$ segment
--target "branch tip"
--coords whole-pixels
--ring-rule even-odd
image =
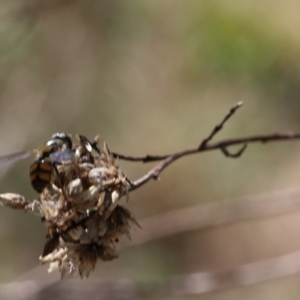
[[[237,103],[232,107],[231,108],[229,112],[226,116],[223,121],[225,123],[237,110],[238,109],[244,104],[243,101],[240,101]]]

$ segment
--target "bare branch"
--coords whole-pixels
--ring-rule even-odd
[[[168,166],[176,160],[182,157],[193,154],[206,151],[219,150],[227,157],[234,158],[239,158],[245,151],[249,143],[256,143],[258,142],[263,143],[296,139],[300,139],[300,133],[294,133],[290,132],[284,133],[277,133],[237,138],[229,139],[213,143],[209,143],[218,132],[221,131],[224,125],[243,104],[243,102],[239,102],[232,107],[219,124],[215,126],[211,133],[202,141],[198,147],[184,150],[166,155],[155,155],[133,156],[129,156],[113,152],[111,153],[119,159],[136,162],[145,162],[143,163],[158,161],[162,161],[142,177],[135,181],[128,180],[131,186],[130,191],[133,191],[146,183],[151,179],[157,180],[161,172]],[[237,152],[231,153],[227,148],[231,146],[240,145],[244,145]]]
[[[278,133],[263,135],[259,135],[239,138],[229,139],[213,143],[209,143],[218,132],[222,129],[224,125],[233,115],[243,103],[240,102],[233,106],[230,110],[219,124],[215,126],[211,133],[195,148],[188,149],[167,155],[156,156],[148,155],[136,157],[122,155],[114,152],[113,155],[119,157],[120,159],[132,161],[140,161],[145,162],[162,161],[146,174],[144,176],[133,182],[129,181],[131,186],[130,191],[132,191],[147,183],[151,179],[156,180],[164,169],[176,160],[184,156],[195,154],[201,152],[219,149],[226,157],[236,158],[240,157],[244,152],[248,144],[251,143],[259,142],[263,143],[275,141],[280,141],[300,138],[300,133]],[[229,146],[239,145],[243,145],[240,150],[232,154],[228,149]]]
[[[300,133],[288,132],[277,132],[277,133],[258,135],[228,139],[219,141],[220,142],[211,143],[203,148],[199,149],[200,148],[193,148],[178,152],[174,154],[158,155],[150,155],[148,154],[139,156],[135,156],[125,155],[114,152],[111,153],[120,159],[135,162],[141,162],[146,163],[150,162],[161,161],[170,157],[173,155],[181,153],[188,153],[183,155],[193,154],[224,148],[237,145],[253,143],[260,143],[275,142],[289,140],[293,140],[300,139]]]
[[[147,182],[151,179],[157,179],[160,173],[168,166],[176,160],[184,156],[212,150],[221,150],[225,155],[228,154],[227,156],[234,157],[234,155],[239,156],[242,154],[246,147],[245,144],[254,143],[263,143],[296,139],[300,139],[300,133],[294,133],[289,132],[285,133],[278,133],[245,137],[230,139],[228,139],[214,143],[206,144],[203,148],[199,149],[198,147],[185,150],[169,155],[160,157],[156,156],[150,157],[154,159],[151,161],[159,160],[163,160],[145,175],[139,179],[131,183],[131,191],[136,189],[141,186]],[[224,149],[235,145],[245,145],[235,154],[230,154],[226,149],[226,154],[224,153]],[[150,158],[149,154],[147,157]]]
[[[211,141],[216,134],[223,129],[224,124],[230,119],[237,110],[239,108],[243,105],[243,102],[238,102],[237,104],[232,107],[222,121],[217,125],[214,128],[207,138],[203,139],[199,146],[199,150],[205,148],[209,141]],[[114,152],[112,152],[113,155],[118,158],[123,160],[132,161],[136,162],[141,161],[145,163],[148,162],[159,161],[165,159],[173,154],[165,155],[148,155],[148,154],[144,156],[129,156],[121,154]],[[225,156],[229,156],[231,155],[227,155]],[[237,156],[232,156],[235,157]]]

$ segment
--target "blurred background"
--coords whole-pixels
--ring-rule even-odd
[[[98,134],[116,152],[129,155],[164,154],[196,146],[238,101],[244,101],[244,105],[214,140],[289,130],[300,131],[300,55],[299,20],[300,2],[292,0],[254,1],[142,0],[137,1],[95,0],[21,0],[2,0],[0,5],[0,153],[5,154],[40,146],[56,132],[81,133],[91,138]],[[53,283],[32,297],[34,299],[83,299],[79,291],[89,291],[90,284],[106,280],[126,279],[145,283],[200,272],[224,270],[294,252],[300,249],[300,215],[298,211],[270,218],[253,219],[209,228],[183,232],[122,250],[119,259],[108,263],[100,262],[88,280],[69,278],[59,283],[59,273],[47,275],[47,266],[37,268],[45,239],[45,229],[39,218],[31,214],[0,208],[0,282],[6,287],[22,278],[34,282],[52,277]],[[201,205],[243,203],[244,196],[287,190],[297,188],[300,169],[300,144],[296,141],[250,145],[240,159],[225,158],[220,152],[213,151],[184,158],[173,164],[162,173],[160,181],[153,181],[131,194],[129,204],[123,203],[140,220],[173,211]],[[236,286],[197,295],[198,299],[299,299],[300,285],[300,274],[296,271],[293,276],[242,287]],[[30,163],[30,159],[0,168],[0,193],[11,192],[23,194],[30,200],[37,197],[30,185],[28,173]],[[133,180],[145,174],[153,165],[120,161],[121,169]],[[91,299],[101,299],[101,287],[95,293],[84,294]],[[134,244],[135,234],[147,234],[147,227],[143,225],[143,232],[132,231],[132,240]],[[160,298],[173,299],[171,294]]]

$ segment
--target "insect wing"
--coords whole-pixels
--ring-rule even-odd
[[[69,149],[64,149],[64,150],[52,153],[49,155],[53,163],[54,162],[62,162],[71,161],[74,157],[75,154],[73,150]]]
[[[23,151],[11,154],[0,156],[0,165],[4,165],[5,164],[22,160],[27,158],[32,154],[34,153],[34,150],[30,151]]]

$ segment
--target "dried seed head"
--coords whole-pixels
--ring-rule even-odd
[[[0,201],[2,205],[18,209],[38,209],[47,228],[47,236],[48,240],[45,245],[43,253],[39,260],[44,264],[48,263],[50,272],[56,269],[60,271],[62,277],[69,274],[74,275],[78,274],[82,277],[87,277],[94,268],[98,259],[105,260],[111,260],[118,257],[115,244],[124,235],[130,238],[130,230],[132,225],[139,226],[130,212],[118,204],[123,195],[128,196],[130,185],[126,177],[119,168],[117,161],[110,152],[106,144],[99,148],[97,138],[92,142],[83,136],[78,134],[79,144],[73,148],[75,155],[72,161],[56,165],[56,173],[50,185],[44,189],[40,195],[39,200],[29,203],[22,196],[15,194],[0,194]]]

